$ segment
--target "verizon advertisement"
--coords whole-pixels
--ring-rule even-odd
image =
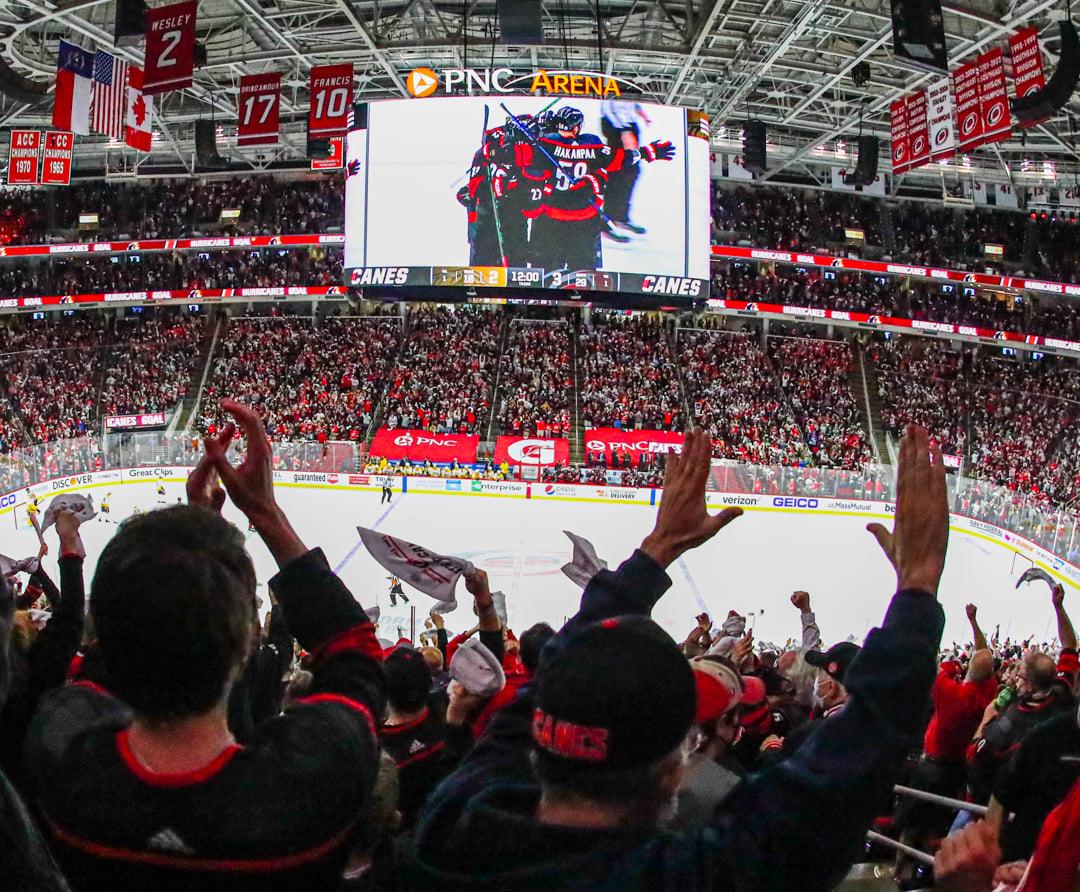
[[[609,455],[615,452],[629,451],[636,456],[641,453],[664,454],[672,452],[681,453],[683,438],[682,433],[646,429],[631,431],[625,431],[614,428],[598,428],[585,431],[585,452],[602,452]]]
[[[423,430],[393,429],[381,428],[376,434],[371,445],[370,454],[377,457],[384,457],[390,460],[429,461],[437,463],[449,463],[456,461],[461,464],[471,464],[476,461],[480,438],[476,435],[448,434],[436,434]]]
[[[165,412],[152,413],[136,415],[106,416],[105,421],[105,430],[139,429],[165,426],[167,422]]]
[[[494,458],[496,465],[505,462],[511,465],[548,466],[568,463],[570,458],[570,440],[559,438],[528,438],[509,436],[501,436],[497,438]]]

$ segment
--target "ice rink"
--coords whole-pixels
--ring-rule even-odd
[[[330,562],[365,607],[381,606],[380,637],[396,639],[399,625],[409,635],[409,607],[390,607],[384,572],[358,543],[357,525],[378,528],[442,552],[465,557],[489,573],[492,587],[506,592],[510,625],[518,632],[543,619],[557,626],[574,612],[582,592],[559,571],[570,556],[570,543],[561,531],[570,530],[592,540],[599,555],[613,567],[630,554],[654,525],[656,509],[648,506],[413,492],[395,494],[391,505],[381,505],[378,490],[339,490],[278,486],[279,500],[306,544],[323,548]],[[681,641],[703,608],[719,623],[730,608],[750,616],[757,639],[781,644],[799,633],[798,614],[787,600],[794,589],[809,590],[826,645],[851,636],[859,640],[880,621],[894,586],[893,573],[864,525],[874,517],[750,510],[709,543],[670,568],[671,588],[658,604],[653,617]],[[1045,584],[1015,590],[1015,580],[1032,562],[1004,542],[953,528],[941,597],[946,613],[945,643],[969,639],[963,607],[969,600],[979,604],[981,625],[990,634],[999,624],[1002,637],[1052,639],[1056,631]],[[148,511],[160,506],[152,482],[93,488],[95,504],[109,491],[113,518],[124,519],[137,507]],[[5,513],[0,551],[17,559],[36,552],[34,530]],[[84,525],[88,588],[96,558],[116,526],[95,519]],[[261,584],[275,573],[274,562],[254,533],[247,538]],[[474,622],[463,584],[459,589],[459,610],[448,617],[447,627],[456,633]],[[411,592],[419,632],[432,601],[418,592]],[[56,535],[50,530],[46,535],[51,551],[45,565],[56,579]],[[181,482],[168,482],[166,503],[174,503],[184,494]],[[224,513],[246,531],[248,525],[230,504]],[[1066,599],[1080,617],[1080,600]]]

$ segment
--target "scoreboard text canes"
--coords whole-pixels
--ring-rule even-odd
[[[38,185],[40,180],[40,162],[41,132],[36,130],[12,130],[10,134],[8,176],[8,185]]]

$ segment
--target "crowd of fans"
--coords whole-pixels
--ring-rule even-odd
[[[385,406],[386,425],[391,428],[422,429],[440,433],[478,433],[490,418],[496,372],[500,359],[500,343],[503,331],[503,319],[497,313],[481,309],[439,307],[434,309],[422,309],[412,315],[404,349],[392,373]]]
[[[523,322],[511,324],[499,374],[500,404],[498,408],[498,417],[503,433],[518,436],[568,438],[572,431],[570,401],[573,391],[573,380],[571,328],[567,322]]]
[[[401,344],[401,320],[395,317],[332,317],[317,322],[310,317],[282,315],[266,317],[248,316],[231,318],[217,346],[197,427],[208,434],[220,430],[221,420],[216,408],[220,395],[231,393],[258,409],[264,416],[270,436],[276,440],[359,441],[365,438],[390,379],[392,366]]]
[[[770,351],[782,389],[790,403],[810,451],[813,463],[822,467],[857,468],[871,461],[873,457],[850,378],[856,361],[855,353],[847,342],[784,337],[769,339]]]
[[[694,421],[711,435],[715,457],[765,465],[799,464],[808,460],[807,446],[789,404],[780,390],[768,358],[755,341],[755,335],[679,328],[677,342],[680,364]]]
[[[594,313],[591,324],[582,327],[580,339],[581,364],[580,375],[582,423],[586,429],[608,427],[630,430],[640,429],[681,430],[685,423],[677,369],[664,321],[646,315],[626,315]]]
[[[986,266],[985,244],[1003,245],[1005,262],[1022,264],[1028,218],[1018,211],[979,209],[961,209],[915,202],[898,202],[890,207],[896,241],[895,256],[909,262],[980,270]]]
[[[181,178],[134,184],[98,182],[78,183],[68,188],[45,191],[31,188],[6,190],[0,197],[0,245],[79,240],[78,221],[80,214],[93,213],[100,217],[96,229],[81,237],[105,240],[171,238],[221,232],[225,227],[221,220],[221,210],[240,210],[239,219],[229,222],[228,228],[240,233],[295,234],[341,231],[343,220],[343,178],[339,175],[324,175],[286,180],[270,176],[250,176],[205,180]]]
[[[354,598],[319,550],[300,539],[274,494],[270,443],[256,413],[225,399],[221,408],[242,430],[247,456],[238,464],[231,451],[232,428],[210,436],[187,485],[188,504],[163,508],[119,525],[98,560],[87,598],[79,517],[63,511],[50,532],[60,583],[42,565],[8,570],[0,581],[0,797],[5,815],[0,875],[20,889],[162,888],[404,890],[435,884],[444,889],[833,888],[866,852],[865,833],[871,826],[910,845],[937,850],[933,880],[942,892],[988,892],[1002,882],[1028,892],[1066,892],[1077,873],[1080,736],[1075,696],[1080,660],[1062,586],[1051,585],[1058,638],[1050,645],[984,632],[976,604],[966,607],[970,639],[943,645],[944,614],[937,597],[950,538],[946,473],[925,431],[910,427],[901,444],[895,522],[869,528],[897,577],[888,612],[861,643],[819,626],[808,591],[791,594],[793,639],[783,646],[757,642],[745,615],[702,612],[680,645],[650,619],[682,555],[755,519],[735,507],[710,516],[704,500],[712,448],[708,434],[692,432],[668,469],[654,527],[618,568],[577,556],[566,572],[583,586],[579,610],[567,622],[512,629],[483,569],[459,565],[448,583],[449,559],[425,554],[409,563],[392,548],[371,553],[390,572],[390,597],[428,606],[454,589],[474,609],[476,624],[456,635],[433,609],[418,640],[377,638],[377,613]],[[230,499],[278,565],[260,623],[255,570],[241,533],[217,513]],[[917,798],[890,801],[894,783],[987,806],[985,820]],[[897,859],[898,876],[911,888],[931,882],[921,865]]]

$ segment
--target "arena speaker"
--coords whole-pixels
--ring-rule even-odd
[[[129,46],[141,43],[145,38],[147,6],[144,0],[116,0],[114,24],[114,46]]]
[[[894,56],[905,59],[914,65],[925,70],[942,74],[947,73],[948,67],[943,17],[940,0],[892,0],[891,12]]]
[[[214,121],[207,119],[196,119],[195,124],[195,141],[196,161],[197,165],[207,168],[224,167],[228,163],[219,155],[216,144],[216,133]]]
[[[743,165],[745,169],[756,176],[764,173],[767,169],[766,124],[760,121],[749,121],[744,125],[742,143]]]
[[[1058,22],[1061,44],[1057,67],[1053,75],[1041,90],[1011,101],[1011,109],[1022,128],[1051,117],[1068,103],[1080,79],[1080,37],[1071,20],[1063,19]]]
[[[871,134],[858,137],[858,156],[855,170],[853,174],[844,174],[844,184],[858,186],[867,186],[872,184],[877,176],[879,160],[879,139]]]
[[[48,82],[37,82],[29,80],[11,69],[1,56],[0,58],[0,93],[17,101],[18,102],[35,106],[45,101],[48,97]]]
[[[500,43],[516,45],[538,45],[543,43],[540,0],[497,0],[496,8]]]

